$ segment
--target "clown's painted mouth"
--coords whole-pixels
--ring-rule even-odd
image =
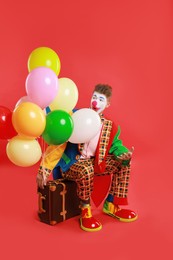
[[[92,105],[92,109],[97,112],[99,109],[100,108],[94,107]]]

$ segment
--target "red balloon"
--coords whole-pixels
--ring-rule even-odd
[[[12,113],[7,107],[1,106],[0,107],[0,139],[10,139],[16,135],[17,135],[17,133],[14,128],[12,124]]]

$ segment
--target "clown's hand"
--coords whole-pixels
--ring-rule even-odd
[[[129,151],[118,156],[116,157],[119,159],[123,161],[128,161],[132,158],[133,150],[134,152],[134,147],[132,147]]]
[[[48,169],[41,166],[40,167],[38,171],[38,175],[37,173],[36,181],[39,188],[40,187],[42,189],[44,189],[44,187],[46,184],[48,180],[49,176],[51,172],[52,171]]]

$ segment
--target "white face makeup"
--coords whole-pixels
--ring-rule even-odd
[[[92,98],[91,99],[91,109],[92,109],[98,113],[99,115],[107,106],[108,108],[109,104],[105,95],[103,94],[101,94],[95,91],[93,94]]]

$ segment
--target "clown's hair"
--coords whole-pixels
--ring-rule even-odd
[[[108,99],[111,98],[112,94],[112,87],[110,85],[106,84],[97,84],[94,89],[94,91],[95,91],[101,94],[104,94]]]

